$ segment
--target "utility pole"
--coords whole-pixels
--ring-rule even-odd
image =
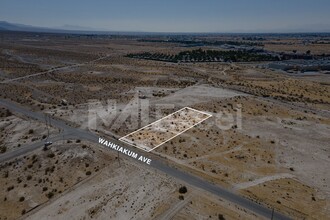
[[[49,135],[49,125],[48,118],[46,117],[48,117],[46,113],[45,116],[45,121],[47,129],[47,136],[45,142],[45,144],[43,148],[44,152],[45,151],[49,148],[47,146],[49,145],[48,141]]]
[[[272,210],[271,220],[273,220],[274,212],[274,207]]]
[[[74,83],[73,88],[73,101],[74,105],[76,101],[76,97],[75,90],[76,88]]]
[[[120,156],[119,151],[117,151],[118,153],[117,160],[118,158],[119,167],[120,165],[120,161],[119,154]]]
[[[48,115],[48,117],[49,123],[48,123],[50,127],[52,126],[51,123],[51,115]]]
[[[51,116],[47,115],[48,121],[47,126],[48,136],[48,138],[50,134],[49,129],[49,128],[51,125],[50,117]]]
[[[46,143],[48,140],[49,135],[49,131],[48,122],[47,115],[45,115],[45,122],[47,130],[47,134]]]

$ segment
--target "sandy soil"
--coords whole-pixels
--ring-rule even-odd
[[[190,108],[185,107],[159,120],[121,138],[120,140],[147,151],[150,151],[157,147],[161,146],[164,143],[197,125],[212,116],[212,115]]]
[[[0,70],[0,81],[34,74],[49,68],[55,68],[47,73],[0,85],[0,97],[13,100],[34,110],[44,112],[67,121],[70,125],[119,138],[147,124],[133,123],[128,116],[138,113],[131,100],[149,100],[148,123],[156,121],[161,114],[156,113],[156,104],[170,104],[173,108],[162,110],[162,117],[187,106],[213,114],[212,118],[173,139],[154,151],[176,167],[233,190],[285,213],[296,219],[326,219],[329,215],[329,152],[330,98],[329,79],[328,75],[299,76],[262,68],[262,63],[170,63],[146,60],[131,59],[124,56],[128,53],[151,52],[174,53],[188,49],[176,44],[142,42],[132,39],[104,39],[66,38],[53,36],[50,40],[25,33],[16,33],[5,39],[0,45],[0,60],[7,67]],[[218,219],[221,214],[227,219],[256,218],[234,205],[189,189],[184,201],[179,199],[178,188],[181,184],[163,175],[136,165],[128,161],[122,161],[120,170],[114,154],[109,154],[98,147],[94,148],[90,143],[64,143],[54,146],[54,157],[47,152],[40,151],[14,162],[1,165],[1,185],[5,186],[1,192],[0,217],[12,219],[22,215],[31,218],[100,218],[135,219],[171,217],[175,219]],[[8,151],[15,149],[17,145],[40,140],[45,133],[45,127],[41,124],[16,115],[3,116],[6,112],[0,109],[1,147],[5,145]],[[270,38],[264,41],[266,49],[289,52],[296,50],[303,53],[310,49],[313,55],[327,52],[329,44],[303,44],[302,39],[283,39]],[[117,100],[116,112],[110,114],[103,106],[99,115],[89,115],[89,110],[97,109],[100,102],[107,106],[110,100]],[[72,64],[81,65],[62,69],[55,69],[60,66],[68,66]],[[85,62],[105,57],[92,63]],[[50,198],[46,196],[51,192],[55,194]],[[228,35],[219,39],[231,39]],[[29,134],[29,127],[33,127],[33,132]],[[99,121],[99,116],[108,118]],[[87,176],[86,171],[93,171]],[[29,211],[39,205],[33,212]]]
[[[0,206],[0,219],[15,219],[24,214],[45,203],[50,199],[59,197],[64,192],[85,179],[90,177],[96,173],[105,166],[114,165],[114,158],[101,148],[93,148],[87,143],[83,143],[76,141],[80,143],[54,143],[50,149],[46,151],[41,150],[36,150],[31,154],[20,159],[1,164],[0,170],[1,174],[0,183],[3,187],[0,192],[0,198],[3,201]]]
[[[144,167],[129,161],[123,160],[120,165],[116,162],[110,166],[105,168],[90,180],[69,191],[59,198],[46,204],[43,208],[35,211],[26,219],[43,219],[47,218],[76,219],[94,218],[99,219],[103,219],[107,218],[114,219],[151,219],[157,212],[158,208],[165,205],[167,201],[178,200],[175,196],[178,184],[167,177],[159,174],[153,171],[147,170]]]
[[[47,128],[46,124],[41,123],[34,121],[28,119],[19,115],[13,115],[6,117],[0,117],[0,128],[1,132],[0,143],[6,146],[6,152],[8,152],[24,146],[34,142],[39,142],[37,141],[45,140],[48,134]],[[48,126],[50,134],[54,135],[60,131],[50,126]]]
[[[178,91],[173,94],[156,101],[156,103],[166,104],[166,103],[170,104],[174,104],[176,106],[186,107],[187,106],[191,106],[195,104],[202,103],[209,101],[213,99],[225,98],[238,96],[247,95],[247,94],[240,93],[235,91],[233,91],[226,89],[217,88],[207,85],[198,85],[196,86],[191,86],[184,89]]]

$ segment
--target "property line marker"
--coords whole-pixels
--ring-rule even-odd
[[[143,127],[124,136],[119,139],[121,141],[132,146],[143,150],[149,152],[157,148],[167,142],[180,135],[190,129],[194,127],[211,117],[212,117],[212,115],[208,113],[204,112],[188,107],[185,107],[181,109],[170,114]],[[198,122],[191,126],[185,129],[166,140],[156,146],[152,148],[151,148],[146,145],[143,145],[146,147],[142,147],[137,144],[134,144],[134,141],[128,140],[127,136],[128,137],[137,132],[140,131],[145,128],[152,126],[152,125],[161,121],[171,116],[176,113],[181,112],[179,111],[183,111],[186,109],[190,109],[188,110],[194,111],[207,116],[206,118],[202,119]],[[144,144],[139,144],[142,145]]]

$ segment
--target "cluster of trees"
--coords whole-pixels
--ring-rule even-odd
[[[264,46],[264,45],[258,42],[244,41],[213,41],[187,40],[182,40],[172,39],[168,40],[148,39],[143,39],[138,41],[144,42],[148,42],[165,43],[175,43],[182,44],[188,46],[194,46],[198,45],[203,46],[219,46],[224,45],[243,46]]]
[[[254,52],[244,51],[236,51],[232,50],[228,51],[206,50],[198,49],[196,50],[188,51],[184,51],[179,53],[175,55],[164,54],[160,53],[151,53],[147,52],[135,54],[128,54],[127,57],[134,58],[153,60],[161,61],[174,62],[240,62],[263,61],[275,61],[279,60],[279,57],[271,56],[273,55],[262,54]]]
[[[163,61],[174,62],[175,58],[176,60],[176,55],[172,55],[159,53],[155,53],[143,52],[145,53],[129,54],[125,57],[135,58],[144,59],[152,60]]]

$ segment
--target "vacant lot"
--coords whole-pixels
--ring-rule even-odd
[[[151,124],[128,135],[121,138],[120,140],[147,151],[150,151],[186,131],[210,117],[212,115],[190,108],[186,107],[169,115]]]
[[[35,111],[47,114],[64,121],[69,125],[107,137],[119,138],[128,135],[125,140],[142,148],[149,150],[165,142],[162,146],[149,153],[149,157],[160,158],[170,165],[227,188],[297,219],[326,219],[330,214],[329,172],[330,156],[329,142],[330,120],[330,79],[327,74],[303,75],[288,74],[265,68],[266,63],[254,62],[241,63],[235,62],[171,63],[125,57],[128,53],[176,54],[190,49],[179,43],[153,42],[142,41],[137,37],[115,37],[51,35],[1,32],[0,61],[4,65],[0,67],[0,98],[11,100]],[[148,167],[142,167],[121,157],[118,161],[117,154],[84,141],[67,139],[55,142],[49,150],[37,150],[13,160],[0,164],[0,201],[0,219],[15,219],[21,216],[33,219],[44,219],[57,216],[61,218],[100,218],[139,219],[143,218],[176,219],[222,219],[258,219],[254,215],[230,203],[208,195]],[[0,149],[2,153],[7,153],[37,142],[43,143],[48,132],[46,125],[0,107]],[[286,36],[263,36],[265,40],[247,40],[271,51],[305,53],[310,49],[312,54],[326,53],[329,43],[320,44],[318,37],[309,36],[308,40]],[[198,40],[233,41],[233,36],[203,36]],[[49,130],[50,136],[59,136],[61,131],[50,126]],[[181,185],[186,185],[189,191],[185,194],[177,192]],[[201,46],[203,50],[224,50],[214,46]],[[146,103],[147,113],[141,113],[141,103]],[[168,115],[170,116],[147,127],[143,127]],[[158,112],[158,105],[171,106]],[[184,108],[188,106],[208,114]],[[244,36],[237,36],[236,41],[242,41]],[[182,108],[178,113],[170,114]],[[143,124],[141,118],[147,119]]]

